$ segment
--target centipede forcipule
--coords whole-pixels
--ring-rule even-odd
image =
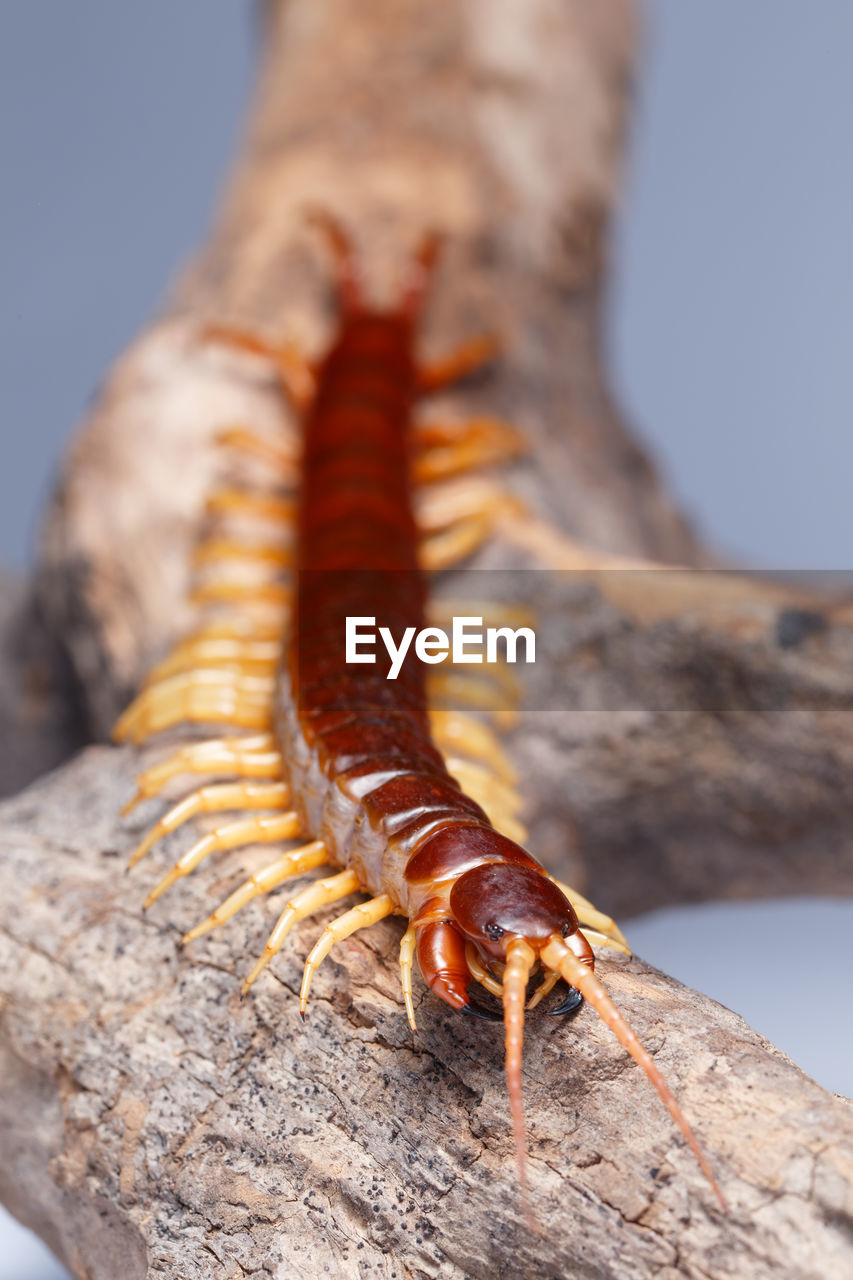
[[[233,442],[299,472],[295,543],[220,537],[201,549],[202,560],[260,564],[261,576],[248,585],[213,581],[202,598],[241,606],[233,618],[211,621],[177,647],[118,723],[116,735],[139,742],[182,722],[225,723],[252,733],[185,747],[141,776],[136,800],[158,793],[170,778],[192,771],[237,779],[197,790],[170,810],[138,847],[133,864],[163,835],[197,813],[240,808],[271,811],[225,824],[196,842],[149,895],[146,906],[214,851],[255,843],[302,840],[235,891],[219,909],[185,936],[187,942],[226,920],[250,899],[318,866],[335,869],[291,897],[242,989],[246,992],[281,946],[294,923],[322,907],[362,892],[370,897],[328,924],[306,961],[299,1002],[304,1016],[313,974],[336,942],[393,913],[407,918],[399,955],[409,1024],[416,1030],[412,985],[414,958],[431,992],[461,1013],[489,1016],[468,994],[475,979],[502,1000],[508,1086],[520,1181],[526,1196],[526,1155],[521,1078],[523,1023],[529,978],[540,969],[544,977],[528,1008],[561,978],[572,988],[562,1012],[587,999],[652,1082],[722,1204],[726,1205],[699,1143],[652,1059],[622,1018],[593,971],[592,941],[627,950],[614,923],[556,880],[516,841],[503,752],[488,727],[460,712],[430,713],[424,664],[408,654],[395,681],[379,665],[351,667],[342,662],[346,620],[353,617],[383,620],[396,635],[426,627],[425,565],[465,556],[482,524],[483,510],[437,521],[441,551],[425,553],[412,491],[419,465],[413,408],[421,395],[455,380],[481,363],[491,344],[477,340],[432,369],[419,368],[415,356],[416,330],[439,241],[426,236],[395,308],[378,311],[364,300],[348,239],[330,219],[321,220],[336,253],[341,321],[336,339],[315,371],[292,350],[234,330],[213,328],[204,337],[270,357],[303,419],[301,458],[245,433]],[[286,497],[219,495],[219,505],[283,521],[290,516]],[[460,784],[479,770],[494,779],[476,799]],[[467,435],[490,457],[489,425],[478,422]],[[280,570],[296,569],[292,608]]]

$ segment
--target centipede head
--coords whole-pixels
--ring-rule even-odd
[[[559,974],[586,998],[645,1072],[689,1144],[724,1209],[727,1205],[690,1126],[655,1064],[623,1019],[593,972],[593,953],[579,926],[577,914],[564,894],[546,875],[534,867],[495,861],[474,867],[457,878],[448,900],[455,926],[488,962],[504,962],[502,999],[504,1016],[507,1078],[520,1179],[527,1220],[536,1225],[526,1201],[526,1144],[522,1103],[521,1070],[524,1010],[528,980],[536,965]]]
[[[513,940],[524,939],[536,953],[555,935],[565,939],[578,934],[579,922],[575,910],[562,892],[546,875],[531,867],[495,862],[476,867],[462,874],[453,886],[450,897],[450,906],[456,924],[487,960],[506,962],[508,948]],[[584,941],[583,953],[592,963],[592,950]]]

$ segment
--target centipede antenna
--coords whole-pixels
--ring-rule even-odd
[[[410,319],[416,317],[421,308],[425,294],[432,278],[444,238],[439,232],[428,231],[424,235],[418,248],[410,261],[407,279],[401,294],[400,309],[401,314]]]
[[[307,221],[322,233],[335,261],[335,276],[340,306],[344,314],[352,313],[364,305],[357,273],[351,239],[337,218],[326,210],[313,208],[307,212]]]
[[[635,1033],[619,1012],[609,995],[590,968],[580,962],[558,936],[553,936],[541,952],[540,959],[549,968],[557,969],[566,982],[578,990],[615,1034],[620,1043],[641,1067],[688,1144],[724,1211],[728,1212],[728,1205],[696,1136],[651,1056],[639,1041]]]
[[[503,999],[505,1034],[506,1071],[519,1177],[525,1215],[533,1229],[537,1227],[529,1206],[527,1180],[527,1152],[523,1106],[521,1072],[523,1040],[523,1024],[526,988],[536,957],[532,947],[522,937],[509,942],[506,954],[506,966],[503,977]]]

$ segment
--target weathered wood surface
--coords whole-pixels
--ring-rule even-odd
[[[238,998],[240,979],[265,938],[275,907],[257,902],[217,935],[182,952],[178,937],[257,860],[234,854],[187,880],[145,918],[139,908],[143,885],[175,850],[175,840],[127,878],[123,862],[144,813],[124,832],[115,823],[116,798],[130,793],[136,761],[132,752],[97,748],[3,806],[0,911],[3,986],[0,1195],[87,1280],[338,1276],[518,1278],[542,1277],[739,1277],[808,1280],[849,1274],[853,1215],[853,1110],[848,1102],[824,1092],[735,1014],[635,960],[602,959],[601,972],[675,1087],[711,1156],[732,1209],[724,1216],[646,1081],[589,1009],[569,1021],[530,1016],[524,1075],[530,1134],[532,1203],[544,1233],[530,1232],[520,1211],[504,1086],[500,1027],[463,1020],[418,987],[419,1036],[412,1037],[401,1006],[396,956],[400,925],[392,920],[340,946],[316,977],[308,1021],[300,1026],[296,1000],[302,961],[323,920],[303,923],[245,1001]]]
[[[530,1018],[525,1075],[531,1131],[533,1201],[546,1229],[540,1239],[524,1227],[515,1187],[498,1030],[466,1022],[424,998],[415,1042],[399,1007],[394,922],[344,944],[319,974],[310,1022],[299,1027],[293,991],[317,922],[302,927],[250,999],[238,1001],[239,978],[262,942],[274,904],[256,904],[221,934],[182,954],[176,941],[252,859],[234,854],[184,884],[145,920],[138,908],[149,873],[120,874],[133,837],[115,819],[137,763],[130,753],[96,749],[2,808],[2,1051],[0,1196],[88,1280],[104,1277],[365,1276],[833,1276],[851,1268],[851,1113],[729,1012],[634,961],[602,964],[616,995],[678,1089],[718,1168],[734,1212],[724,1220],[648,1086],[587,1009],[570,1024]],[[617,186],[624,108],[635,43],[631,3],[528,0],[424,6],[408,0],[270,2],[268,36],[253,121],[211,241],[162,318],[117,365],[71,451],[46,526],[37,584],[39,607],[68,660],[88,729],[102,736],[149,662],[184,623],[189,556],[206,494],[222,463],[213,436],[236,421],[273,426],[282,411],[267,369],[199,342],[207,319],[287,332],[317,351],[329,330],[328,275],[302,215],[313,204],[339,212],[357,229],[369,279],[385,289],[425,222],[449,233],[424,342],[433,354],[486,323],[504,338],[506,352],[492,373],[445,401],[445,408],[503,413],[524,425],[532,452],[508,477],[549,525],[494,542],[481,564],[571,565],[554,528],[620,554],[696,565],[705,558],[612,406],[597,355],[603,231]],[[686,899],[850,888],[851,632],[843,608],[821,604],[823,630],[795,620],[814,603],[800,588],[744,588],[736,579],[618,575],[579,580],[573,607],[542,629],[552,649],[538,676],[559,675],[567,706],[522,722],[511,744],[523,774],[535,853],[615,913]],[[161,866],[182,840],[151,856]]]

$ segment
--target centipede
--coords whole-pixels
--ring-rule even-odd
[[[290,896],[241,990],[247,994],[298,922],[332,904],[362,898],[325,926],[305,962],[298,1009],[304,1018],[314,975],[335,944],[391,915],[404,917],[399,962],[404,1005],[412,1033],[417,1031],[413,985],[415,962],[431,994],[463,1015],[503,1021],[509,1106],[521,1195],[527,1205],[527,1150],[522,1094],[523,1018],[563,979],[569,991],[553,1013],[569,1013],[586,1000],[648,1077],[724,1209],[727,1205],[707,1158],[664,1077],[597,977],[593,944],[631,954],[616,922],[552,876],[524,845],[519,781],[493,722],[473,709],[435,705],[442,678],[409,650],[395,680],[381,666],[345,663],[343,641],[347,618],[380,620],[396,635],[428,626],[430,573],[464,561],[486,539],[512,497],[482,475],[520,449],[518,432],[496,418],[429,423],[415,411],[431,394],[461,381],[496,357],[492,337],[476,336],[431,365],[417,359],[418,330],[442,240],[430,232],[412,253],[394,305],[380,308],[367,298],[351,236],[328,214],[315,214],[332,268],[339,316],[336,334],[321,360],[311,362],[289,342],[272,341],[241,328],[208,324],[201,341],[268,361],[297,426],[274,439],[240,426],[223,433],[222,446],[260,461],[272,480],[270,486],[219,487],[208,498],[210,525],[196,549],[194,602],[202,619],[154,669],[114,729],[117,740],[139,744],[182,726],[215,734],[181,744],[142,772],[124,814],[162,793],[173,780],[203,774],[209,779],[169,808],[132,852],[132,867],[161,839],[202,814],[237,813],[199,837],[148,894],[146,908],[214,853],[250,845],[276,845],[275,856],[183,937],[185,944],[224,924],[249,902],[317,869],[322,873]],[[471,995],[476,983],[490,994],[492,1002]]]

